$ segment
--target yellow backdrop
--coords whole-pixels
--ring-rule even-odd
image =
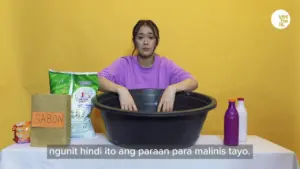
[[[54,0],[48,1],[32,0],[20,1],[2,0],[0,7],[1,19],[0,34],[1,57],[0,68],[1,117],[0,119],[1,137],[0,147],[2,148],[12,143],[13,134],[11,128],[14,123],[30,119],[30,93],[49,93],[48,76],[48,69],[75,71],[99,71],[110,64],[120,56],[130,54],[132,50],[131,37],[132,28],[138,19],[153,19],[160,28],[161,36],[161,42],[157,52],[172,59],[182,67],[194,74],[199,81],[200,86],[197,91],[211,95],[218,100],[218,107],[210,112],[203,130],[203,134],[223,134],[223,119],[228,97],[244,97],[249,113],[249,133],[269,139],[300,154],[299,134],[300,120],[299,78],[300,73],[299,24],[299,1],[295,0],[276,1],[270,0],[261,1],[257,0],[253,1],[227,0],[207,1],[191,0],[187,1],[155,0],[148,1],[142,0],[83,0]],[[290,26],[284,30],[275,29],[271,24],[271,13],[277,9],[285,9],[291,14],[292,18]],[[92,120],[98,132],[102,131],[98,113],[94,111]]]

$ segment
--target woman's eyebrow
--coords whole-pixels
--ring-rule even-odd
[[[138,33],[138,35],[144,35],[144,33]],[[152,32],[148,32],[147,34],[154,34]]]

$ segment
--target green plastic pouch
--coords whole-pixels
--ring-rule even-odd
[[[95,131],[92,125],[90,117],[92,111],[93,105],[91,99],[97,94],[98,88],[98,79],[97,72],[66,72],[50,70],[49,71],[50,94],[67,94],[72,96],[71,107],[71,138],[91,138],[95,136]]]

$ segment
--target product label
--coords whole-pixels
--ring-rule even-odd
[[[63,128],[64,126],[64,113],[60,112],[32,112],[32,127],[36,127],[51,128]]]
[[[74,93],[72,99],[72,118],[81,119],[87,117],[91,112],[91,106],[92,104],[91,99],[96,95],[96,91],[93,88],[89,87],[79,87]]]
[[[82,86],[89,86],[93,83],[90,81],[79,81],[79,84]]]
[[[82,137],[87,138],[94,137],[95,133],[93,128],[91,124],[91,122],[89,118],[86,118],[81,121],[73,121],[72,119],[71,131],[72,129],[72,137],[74,138],[78,138]]]

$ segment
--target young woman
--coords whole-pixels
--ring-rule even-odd
[[[109,91],[118,93],[122,110],[137,111],[137,108],[132,97],[129,92],[130,89],[144,89],[148,88],[157,89],[165,89],[160,101],[157,111],[164,111],[162,112],[172,111],[176,92],[183,91],[194,91],[198,86],[197,81],[193,78],[191,74],[178,66],[171,60],[155,54],[155,50],[160,40],[158,28],[154,22],[150,20],[141,20],[134,26],[132,34],[133,36],[132,40],[135,48],[133,54],[137,49],[137,56],[127,56],[121,57],[115,61],[108,67],[98,73],[99,81],[99,90],[105,92]]]

